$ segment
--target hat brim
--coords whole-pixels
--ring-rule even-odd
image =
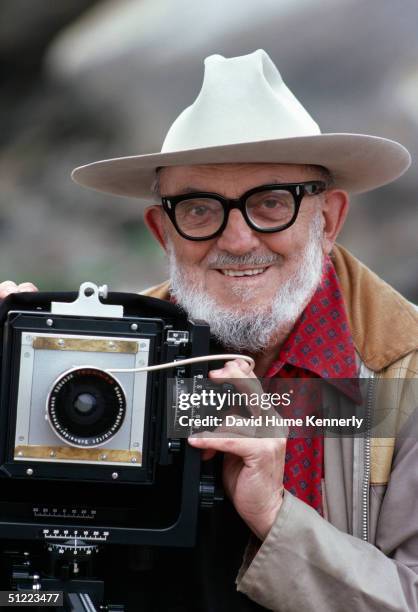
[[[344,189],[351,193],[362,193],[389,183],[403,174],[410,166],[411,158],[407,149],[397,142],[380,137],[358,134],[336,133],[309,136],[240,143],[196,149],[115,158],[99,161],[78,167],[72,173],[72,179],[78,184],[106,193],[138,198],[146,200],[155,200],[155,195],[152,190],[157,168],[171,166],[236,163],[312,164],[324,166],[332,173],[335,187]]]

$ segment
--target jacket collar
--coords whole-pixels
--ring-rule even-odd
[[[410,352],[418,349],[418,309],[341,246],[336,246],[332,253],[332,258],[340,283],[346,306],[351,331],[354,343],[361,358],[367,367],[374,371],[382,370]]]
[[[418,350],[418,309],[370,270],[340,245],[336,245],[331,254],[343,295],[354,345],[365,365],[373,371],[380,371],[412,351]],[[169,300],[169,280],[142,292],[143,294],[165,300]]]

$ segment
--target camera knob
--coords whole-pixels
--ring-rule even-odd
[[[201,475],[199,494],[200,492],[200,506],[203,508],[209,508],[213,507],[216,502],[223,501],[224,497],[222,489],[217,487],[215,477],[212,475]]]
[[[36,574],[35,573],[32,577],[33,582],[32,585],[32,590],[39,591],[37,590],[41,590],[40,577],[40,575]]]
[[[180,452],[181,448],[181,440],[179,439],[170,439],[168,443],[168,448],[170,452],[175,453]]]

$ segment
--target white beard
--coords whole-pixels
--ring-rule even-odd
[[[256,307],[251,306],[248,311],[239,312],[231,303],[231,308],[219,305],[215,299],[206,293],[203,280],[190,268],[178,265],[172,241],[166,236],[172,295],[190,318],[205,320],[209,325],[212,333],[225,347],[237,351],[259,352],[276,342],[283,341],[288,334],[312,296],[320,281],[322,272],[323,256],[321,245],[322,229],[322,215],[316,214],[311,223],[308,240],[301,256],[295,272],[279,286],[273,299],[270,304],[263,304]],[[214,266],[239,265],[251,265],[255,267],[278,262],[284,259],[279,255],[258,256],[250,253],[243,256],[236,256],[225,252],[210,258],[209,263]],[[251,299],[254,290],[247,287],[232,289],[238,301],[245,302]]]

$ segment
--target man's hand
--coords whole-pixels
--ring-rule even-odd
[[[12,281],[5,281],[0,284],[0,299],[3,299],[12,293],[34,292],[38,291],[37,287],[33,284],[29,282],[25,282],[18,285]]]
[[[286,431],[282,438],[214,437],[216,431],[205,437],[190,437],[189,442],[192,446],[203,449],[203,459],[208,459],[218,451],[225,453],[223,471],[224,486],[237,511],[253,532],[262,540],[266,537],[281,506],[283,493],[283,478],[286,443]],[[248,391],[249,384],[254,392],[254,386],[259,384],[248,363],[238,359],[229,362],[219,370],[213,370],[208,374],[211,379],[229,380],[234,378],[234,384],[240,392]]]
[[[264,540],[271,528],[282,503],[283,489],[283,474],[286,439],[216,438],[205,438],[191,437],[188,442],[193,446],[199,448],[225,452],[223,472],[224,486],[238,513],[260,540]]]

